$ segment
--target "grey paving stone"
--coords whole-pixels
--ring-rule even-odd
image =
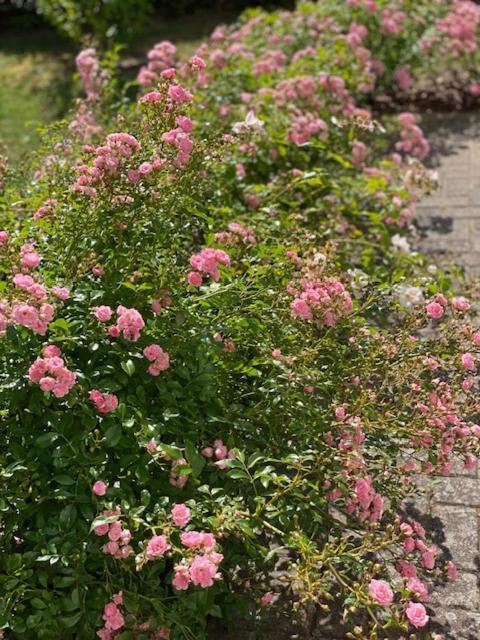
[[[436,611],[435,620],[439,626],[438,630],[445,634],[446,640],[479,640],[480,636],[480,614],[473,612],[464,611],[459,609],[437,608]]]
[[[471,611],[479,611],[479,595],[477,574],[474,572],[459,571],[457,580],[454,582],[448,582],[445,586],[439,587],[432,591],[430,600],[432,605],[440,603],[441,607],[465,609]]]
[[[450,477],[461,476],[467,476],[477,478],[477,469],[478,465],[476,464],[472,470],[467,470],[462,460],[457,459],[453,461],[452,471],[451,471]]]
[[[433,487],[433,503],[459,504],[471,507],[480,507],[480,480],[468,477],[446,477],[438,479],[438,483]]]
[[[452,559],[458,568],[474,571],[478,568],[479,535],[478,526],[478,513],[476,509],[462,506],[454,506],[442,504],[435,504],[432,509],[432,515],[440,519],[443,525],[442,533],[444,537],[444,544],[452,555]]]

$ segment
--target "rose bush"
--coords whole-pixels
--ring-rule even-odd
[[[422,23],[422,5],[348,1],[352,14],[337,16],[334,4],[302,4],[295,13],[249,13],[237,27],[217,30],[191,59],[177,61],[172,43],[157,44],[139,75],[139,99],[130,102],[90,48],[77,61],[87,96],[67,125],[56,125],[24,177],[6,173],[1,201],[1,375],[0,624],[7,638],[99,638],[106,639],[205,638],[209,617],[230,618],[257,602],[259,620],[269,608],[316,603],[324,613],[340,605],[350,638],[383,638],[395,632],[413,637],[428,625],[428,582],[431,577],[455,579],[455,566],[430,542],[427,530],[405,513],[405,500],[418,492],[417,475],[448,474],[456,455],[470,468],[479,452],[477,372],[480,342],[467,299],[453,293],[450,276],[410,249],[408,233],[418,198],[435,186],[433,177],[420,162],[429,148],[413,113],[377,121],[368,110],[368,100],[404,62],[414,65],[406,45],[391,49],[392,38],[408,39],[412,21],[434,31],[439,22]],[[371,50],[358,48],[374,20],[388,22],[388,39],[372,31]],[[459,11],[457,2],[433,6],[442,20]],[[280,586],[271,576],[280,558],[285,566]]]

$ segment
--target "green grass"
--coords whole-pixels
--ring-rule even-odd
[[[17,28],[2,33],[0,40],[0,140],[7,148],[11,164],[20,163],[23,157],[38,145],[40,140],[39,128],[64,115],[72,103],[72,74],[74,70],[75,46],[52,30],[32,27],[23,29]],[[192,15],[177,19],[166,19],[154,16],[123,54],[137,62],[143,62],[147,51],[154,43],[168,38],[177,44],[180,54],[188,54],[194,51],[202,39],[210,34],[217,24],[234,21],[238,14],[230,12],[215,12],[199,11]]]
[[[19,162],[23,156],[38,144],[39,140],[38,128],[59,117],[64,114],[71,100],[71,75],[73,68],[73,49],[52,31],[29,30],[2,34],[0,49],[0,142],[6,145],[9,158],[13,162]]]

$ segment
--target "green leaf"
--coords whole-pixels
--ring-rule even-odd
[[[59,523],[62,529],[66,530],[72,527],[77,517],[77,510],[75,505],[68,505],[60,512],[59,519]]]
[[[53,478],[56,482],[62,485],[68,486],[69,485],[75,484],[76,480],[73,478],[69,476],[65,475],[58,475]]]
[[[130,359],[125,362],[121,362],[121,368],[128,374],[126,375],[132,376],[135,372],[135,366],[134,362]]]
[[[264,460],[264,456],[260,453],[258,452],[254,452],[254,453],[250,455],[248,459],[247,466],[250,469],[256,465],[259,462]]]
[[[39,448],[47,448],[55,441],[57,437],[57,433],[45,433],[38,437],[35,442]]]
[[[71,628],[77,625],[80,620],[82,616],[82,612],[79,612],[71,616],[61,618],[63,623],[67,628]]]
[[[250,480],[249,476],[248,476],[247,472],[241,469],[234,469],[228,472],[228,476],[233,479],[245,479]]]
[[[105,434],[105,438],[107,445],[111,447],[115,447],[119,442],[122,436],[122,428],[120,424],[115,424],[108,428]]]
[[[205,457],[198,453],[193,444],[189,440],[185,444],[185,452],[186,458],[192,469],[192,473],[194,477],[198,477],[201,473],[206,463]]]
[[[114,515],[110,516],[106,516],[100,515],[94,519],[90,527],[90,532],[91,532],[97,527],[104,524],[108,524],[117,520],[118,520],[118,516]]]
[[[173,446],[167,445],[162,443],[159,446],[168,456],[174,460],[177,460],[181,458],[183,454],[182,453],[181,449],[178,448]]]

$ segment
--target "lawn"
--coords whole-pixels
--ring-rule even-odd
[[[27,153],[38,145],[40,138],[39,128],[64,115],[70,106],[75,91],[72,82],[76,47],[51,29],[32,26],[23,29],[17,25],[1,33],[0,44],[0,142],[5,145],[11,162],[16,163]],[[176,43],[180,51],[193,51],[201,40],[212,31],[217,24],[234,20],[238,14],[230,12],[213,12],[199,11],[194,14],[180,19],[165,19],[159,16],[154,16],[130,45],[122,58],[131,61],[133,67],[143,60],[145,53],[154,43],[164,39],[169,39]]]

